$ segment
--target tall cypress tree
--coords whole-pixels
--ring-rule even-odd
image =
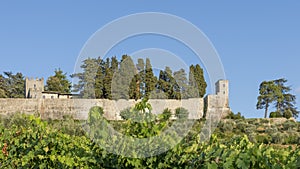
[[[157,79],[156,78],[154,75],[151,63],[150,64],[150,59],[148,58],[146,58],[145,75],[145,96],[143,97],[149,98],[150,95],[153,90],[154,90]]]
[[[104,98],[104,92],[103,94],[104,87],[104,83],[103,81],[105,73],[105,62],[100,58],[98,58],[98,68],[97,73],[95,79],[95,96],[97,99]]]
[[[145,96],[145,64],[143,59],[141,57],[140,59],[139,57],[138,62],[136,66],[138,73],[137,71],[138,75],[137,82],[138,83],[137,90],[139,90],[140,99],[144,94]]]
[[[184,99],[188,98],[188,92],[187,94],[188,86],[187,75],[184,69],[180,69],[179,71],[174,72],[174,76],[173,74],[175,81],[176,79],[175,89],[174,87],[176,99]]]
[[[113,77],[112,69],[110,68],[106,68],[105,71],[105,75],[103,81],[103,97],[106,99],[112,99],[111,91],[112,75]]]
[[[130,99],[134,99],[137,100],[141,98],[140,87],[140,78],[139,74],[135,74],[137,75],[133,75],[135,76],[133,77],[129,87],[129,95]]]
[[[207,84],[204,78],[204,75],[203,70],[198,63],[196,66],[192,65],[190,66],[189,73],[189,82],[188,93],[189,97],[193,98],[197,97],[201,97],[202,98],[206,94],[206,90]]]
[[[195,67],[195,69],[194,74],[198,89],[199,93],[199,95],[201,98],[204,97],[205,93],[206,95],[206,90],[207,84],[204,78],[204,75],[203,70],[198,63]]]
[[[174,90],[174,87],[176,82],[174,78],[172,76],[172,72],[171,68],[167,66],[164,71],[160,71],[160,73],[158,83],[158,90],[163,91],[165,95],[166,95],[168,99],[172,99],[176,98]]]
[[[129,99],[129,87],[133,77],[134,77],[135,71],[135,69],[134,64],[130,56],[124,55],[123,54],[119,70],[117,71],[113,77],[112,84],[112,98],[115,99]]]

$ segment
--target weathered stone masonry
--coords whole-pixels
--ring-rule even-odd
[[[120,100],[94,99],[54,99],[33,98],[29,99],[0,99],[0,115],[7,115],[11,113],[20,112],[28,114],[40,113],[41,118],[46,119],[62,119],[64,115],[69,115],[77,119],[87,119],[88,113],[90,108],[94,106],[101,106],[104,110],[104,116],[109,120],[121,120],[119,113],[123,110],[130,107],[134,106],[138,101],[132,100]],[[162,113],[165,108],[169,108],[174,114],[175,109],[181,107],[186,108],[189,112],[189,119],[199,119],[203,117],[204,107],[204,102],[206,102],[206,111],[207,109],[206,115],[222,115],[226,114],[230,111],[228,101],[228,80],[221,80],[216,83],[216,95],[208,95],[205,99],[201,98],[196,98],[180,100],[175,100],[167,99],[169,100],[157,99],[149,100],[149,102],[153,107],[152,113],[159,114],[157,113]]]

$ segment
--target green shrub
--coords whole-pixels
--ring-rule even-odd
[[[229,119],[245,119],[245,117],[240,114],[242,113],[238,112],[237,114],[235,114],[232,112],[231,112],[224,118]]]
[[[159,120],[161,120],[165,121],[169,120],[172,114],[170,109],[166,108],[167,109],[164,109],[162,114],[158,115]]]
[[[175,116],[179,119],[187,119],[189,114],[188,110],[182,107],[178,108],[176,108],[175,111]]]
[[[287,120],[284,124],[283,122],[283,128],[285,131],[290,130],[292,130],[297,127],[297,123],[296,123],[292,121]]]
[[[256,139],[257,143],[261,143],[268,144],[272,142],[272,137],[268,135],[264,134],[260,134],[256,136]]]
[[[282,117],[282,114],[280,112],[276,111],[277,112],[271,112],[269,116],[271,118],[278,118]]]

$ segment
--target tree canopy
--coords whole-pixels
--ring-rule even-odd
[[[15,74],[14,74],[11,72],[4,72],[4,76],[2,75],[0,75],[0,98],[24,98],[25,96],[25,92],[24,94],[25,88],[25,80],[23,74],[19,72]]]
[[[291,90],[291,87],[287,86],[286,85],[287,80],[283,78],[279,79],[269,81],[265,81],[260,84],[258,100],[257,105],[256,104],[257,109],[265,109],[265,116],[263,117],[267,118],[268,113],[268,109],[272,103],[277,111],[272,113],[271,117],[284,117],[288,118],[293,117],[297,118],[299,113],[299,112],[295,106],[296,102],[296,96],[288,92],[292,91]]]
[[[190,66],[189,76],[187,79],[187,74],[183,68],[173,72],[170,67],[166,66],[164,70],[161,70],[158,77],[155,76],[149,57],[145,59],[138,58],[136,66],[130,56],[124,54],[119,62],[116,57],[108,58],[104,61],[101,57],[94,59],[89,58],[83,61],[81,67],[84,71],[70,76],[74,78],[78,78],[78,83],[73,86],[75,92],[80,92],[83,98],[112,99],[134,99],[136,100],[145,98],[148,99],[183,99],[200,97],[204,97],[207,85],[204,78],[203,71],[199,64]]]
[[[66,73],[62,73],[64,72],[60,69],[54,71],[55,74],[54,75],[49,77],[46,82],[46,88],[45,86],[46,91],[53,91],[63,93],[70,93],[71,91],[71,83],[67,78],[67,77]]]

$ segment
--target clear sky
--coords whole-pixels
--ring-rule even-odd
[[[143,12],[161,12],[176,15],[189,21],[203,31],[215,47],[222,61],[225,70],[226,76],[230,81],[230,106],[234,112],[240,112],[247,117],[263,117],[263,110],[256,110],[255,107],[258,94],[258,87],[261,81],[274,79],[283,77],[289,80],[288,84],[293,88],[293,93],[297,95],[297,106],[300,107],[300,78],[299,74],[300,52],[300,1],[260,1],[256,0],[250,1],[192,1],[167,0],[163,1],[154,0],[148,1],[106,1],[106,3],[99,1],[28,1],[0,1],[0,72],[6,71],[21,72],[26,76],[33,77],[47,77],[53,74],[54,68],[60,68],[69,74],[73,73],[75,63],[81,49],[90,36],[100,28],[111,21],[126,15]],[[132,44],[112,54],[119,55],[123,53],[129,53],[133,51],[134,43]],[[167,47],[169,51],[179,49],[172,45]],[[149,47],[156,46],[149,42]]]

